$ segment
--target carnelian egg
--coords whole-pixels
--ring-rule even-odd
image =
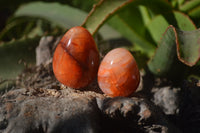
[[[134,58],[131,53],[127,50],[123,48],[118,48],[111,50],[104,58],[99,66],[98,75],[98,83],[101,90],[106,94],[112,97],[121,96],[130,96],[137,88],[139,84],[140,80],[140,75],[139,70],[137,66],[137,64]]]
[[[74,27],[67,31],[60,41],[55,50],[53,58],[53,70],[54,74],[58,81],[67,86],[73,88],[81,88],[87,86],[92,80],[96,78],[97,73],[99,64],[99,52],[98,52],[96,44],[93,38],[89,32],[84,28],[79,26],[75,27]]]

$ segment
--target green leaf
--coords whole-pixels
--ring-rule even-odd
[[[15,86],[15,81],[11,79],[5,80],[0,79],[0,94],[1,94],[11,89],[12,89],[13,86]]]
[[[197,7],[198,6],[200,6],[200,1],[198,0],[193,0],[185,2],[182,6],[180,6],[179,10],[183,12],[188,12],[193,9]]]
[[[73,6],[77,7],[85,11],[90,11],[90,10],[93,5],[94,4],[98,2],[100,0],[72,0],[74,1],[71,0]]]
[[[22,17],[26,16],[31,17],[39,17],[45,19],[58,25],[63,28],[67,28],[68,29],[75,26],[80,26],[83,22],[87,15],[87,13],[83,11],[76,8],[71,7],[67,5],[62,5],[58,3],[53,3],[35,2],[31,2],[33,3],[26,4],[22,6],[16,11],[15,16],[16,17]],[[100,31],[99,31],[102,36],[106,39],[111,38],[113,38],[117,36],[120,36],[120,34],[113,29],[107,25],[104,25]],[[105,36],[105,34],[107,35],[109,36]]]
[[[185,64],[189,66],[194,66],[200,58],[200,29],[192,31],[184,31],[176,29],[177,39],[177,51],[179,60],[183,62]]]
[[[32,39],[27,39],[15,40],[11,42],[7,43],[4,43],[0,45],[0,78],[7,79],[12,79],[16,77],[25,67],[24,63],[28,65],[29,64],[34,64],[35,62],[35,49],[39,41],[39,38],[36,38]]]
[[[22,6],[16,11],[15,16],[18,17],[23,16],[36,17],[40,17],[48,20],[52,22],[54,22],[58,24],[62,27],[69,28],[74,26],[81,25],[81,24],[86,16],[86,13],[78,9],[70,7],[71,6],[66,5],[62,5],[58,3],[51,3],[37,2],[33,2]]]
[[[159,76],[173,75],[177,75],[180,76],[183,72],[185,66],[193,66],[199,61],[200,57],[200,41],[199,43],[200,37],[200,30],[188,31],[183,31],[176,28],[170,25],[167,29],[155,54],[148,64],[150,71]]]
[[[170,4],[165,0],[150,0],[152,1],[146,0],[133,0],[133,3],[135,6],[142,5],[149,8],[153,13],[158,14],[164,14],[168,12],[172,11],[172,8]]]
[[[41,36],[49,34],[58,34],[62,32],[64,32],[64,30],[63,30],[54,24],[48,23],[50,22],[43,19],[38,18],[22,17],[18,17],[20,18],[11,19],[7,24],[4,29],[0,32],[0,40],[5,41],[9,41],[13,39],[19,39],[23,37],[33,38],[37,36]]]
[[[102,0],[96,5],[95,5],[86,19],[83,25],[93,34],[112,16],[114,16],[108,22],[111,26],[118,30],[122,35],[130,40],[134,43],[141,49],[149,55],[152,55],[155,48],[155,45],[150,42],[151,41],[148,37],[144,31],[145,24],[149,21],[150,17],[150,14],[148,14],[148,10],[141,8],[139,13],[137,10],[139,9],[136,9],[138,5],[142,5],[147,7],[151,9],[154,13],[159,13],[163,14],[172,10],[171,6],[165,1],[157,0],[150,0],[152,1],[146,0],[115,0],[117,1],[109,0]],[[119,9],[121,9],[119,13],[118,14]]]
[[[169,13],[164,16],[162,15],[158,15],[152,19],[152,20],[147,26],[148,31],[151,35],[154,41],[157,43],[159,42],[162,36],[162,35],[165,31],[169,25],[173,25],[179,29],[188,31],[193,30],[197,29],[196,28],[194,24],[190,18],[184,14],[180,12],[174,11],[173,13]]]
[[[93,8],[86,19],[85,20],[83,24],[83,26],[87,28],[90,32],[90,33],[94,35],[100,27],[104,24],[106,20],[118,10],[124,6],[131,2],[131,0],[100,0],[100,2],[93,7]]]
[[[191,0],[193,1],[189,1],[185,2],[181,7],[180,5],[180,11],[185,12],[191,17],[194,18],[200,18],[200,1],[198,0]]]
[[[135,44],[135,46],[138,46],[141,50],[149,55],[152,55],[155,49],[155,45],[150,42],[150,40],[148,40],[145,34],[145,24],[143,23],[143,19],[141,15],[140,16],[140,11],[137,7],[129,6],[127,7],[130,7],[123,10],[122,10],[117,14],[112,17],[108,22],[112,27],[119,31],[120,31],[121,34]]]
[[[200,18],[200,6],[199,6],[195,8],[189,12],[188,13],[189,16],[193,18]]]

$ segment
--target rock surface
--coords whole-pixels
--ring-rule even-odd
[[[168,115],[173,115],[177,114],[179,110],[179,106],[178,104],[179,102],[180,88],[173,88],[169,86],[165,86],[167,87],[155,88],[153,88],[152,91],[154,94],[153,102],[157,105],[161,107],[164,113]]]
[[[86,95],[69,92],[69,90],[61,90],[61,91],[42,89],[35,91],[31,92],[24,89],[19,89],[10,91],[6,94],[1,97],[1,104],[0,108],[1,112],[0,117],[1,122],[0,123],[1,131],[11,133],[22,133],[43,132],[48,133],[61,132],[84,133],[90,133],[99,132],[100,128],[99,124],[100,120],[99,116],[99,111],[96,103],[93,96]]]
[[[135,97],[129,98],[121,97],[113,98],[109,98],[98,93],[90,91],[79,91],[68,88],[62,90],[48,89],[32,89],[34,90],[20,89],[12,90],[0,97],[0,132],[11,133],[33,133],[37,132],[48,133],[60,132],[81,133],[87,133],[114,132],[118,133],[123,132],[130,132],[134,131],[143,132],[150,132],[158,130],[163,132],[167,132],[170,130],[175,132],[175,128],[170,127],[168,122],[162,111],[157,110],[156,106],[144,99]]]

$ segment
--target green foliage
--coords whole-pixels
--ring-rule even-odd
[[[172,25],[175,26],[175,27],[185,31],[195,30],[196,28],[195,26],[189,17],[184,14],[180,12],[175,11],[172,13],[168,13],[164,16],[162,15],[158,15],[156,16],[148,23],[147,28],[154,41],[154,43],[155,41],[157,46],[163,34],[167,28],[170,24],[174,24]],[[168,21],[169,19],[170,21],[170,22]]]
[[[0,40],[5,41],[9,41],[13,39],[19,39],[23,37],[33,38],[37,36],[41,36],[51,34],[55,34],[53,35],[59,34],[65,32],[61,28],[43,19],[30,17],[19,17],[17,18],[11,19],[6,26],[0,33]]]
[[[183,4],[179,6],[179,10],[183,12],[189,12],[194,9],[197,8],[199,8],[200,4],[200,1],[198,0],[192,0],[190,1],[186,1],[185,3],[181,3]]]
[[[24,17],[26,16],[31,17],[42,18],[49,21],[50,22],[59,26],[65,30],[70,28],[74,26],[81,25],[86,17],[87,15],[87,13],[79,9],[66,5],[62,5],[58,3],[52,3],[36,2],[32,2],[32,3],[22,6],[17,10],[15,14],[14,14],[16,18],[20,17]],[[105,27],[104,25],[100,31],[100,34],[104,37],[104,35],[110,34],[110,37],[113,33],[113,35],[117,35],[117,33],[112,29],[109,26],[105,25]],[[37,9],[38,7],[38,10],[34,10]],[[105,36],[105,37],[106,39],[107,37]]]
[[[10,41],[12,42],[2,43],[0,46],[0,67],[0,78],[12,78],[16,76],[24,69],[25,65],[32,64],[36,63],[35,62],[35,49],[38,43],[39,39],[39,37],[31,39],[27,39],[25,38],[15,41],[17,40]]]
[[[32,2],[34,3],[27,4],[23,6],[22,6],[15,12],[14,16],[16,17],[20,17],[25,16],[34,17],[43,18],[57,24],[62,27],[66,27],[69,28],[77,25],[81,25],[84,19],[87,15],[85,12],[80,11],[80,10],[66,5],[62,5],[58,3],[50,3],[36,2]]]
[[[35,49],[38,43],[40,38],[39,37],[35,37],[37,38],[29,39],[24,38],[16,41],[16,40],[11,41],[6,43],[1,43],[0,46],[0,69],[0,91],[3,91],[12,87],[15,83],[14,78],[23,71],[24,68],[28,66],[36,64],[35,63]]]
[[[127,4],[131,2],[127,0],[121,1],[120,0],[114,1],[110,0],[104,1],[103,0],[98,3],[100,4],[95,5],[83,24],[83,26],[87,28],[91,34],[95,34],[102,24],[104,24],[104,23],[112,14],[116,12],[117,9],[118,11],[121,6],[125,6]]]
[[[139,48],[142,51],[147,54],[149,58],[152,58],[148,65],[150,71],[156,75],[161,76],[173,78],[179,78],[184,75],[184,71],[187,72],[189,66],[193,66],[199,61],[200,55],[199,32],[191,19],[191,18],[182,12],[176,11],[173,8],[181,7],[181,4],[187,4],[183,2],[177,3],[172,1],[171,5],[163,0],[152,0],[151,2],[146,0],[132,0],[129,4],[122,9],[120,8],[124,5],[118,5],[117,10],[115,10],[115,14],[108,22],[111,26],[115,28],[125,37],[131,41],[134,45],[135,50]],[[112,0],[103,0],[104,4],[99,3],[98,8],[94,7],[92,11],[89,15],[85,23],[90,25],[90,19],[95,19],[95,17],[100,16],[99,23],[98,21],[99,26],[113,14],[111,5],[110,8],[106,7],[107,14],[101,15],[97,12],[104,12],[104,5],[107,1],[107,3],[112,2]],[[185,7],[185,12],[191,13],[190,9],[196,8],[200,3],[197,2],[191,6]],[[169,25],[175,26],[176,28],[169,27],[165,34],[164,33]],[[94,30],[95,29],[93,24],[92,26]],[[118,13],[118,9],[121,9]],[[158,47],[156,51],[156,46]],[[155,55],[152,53],[155,52]],[[90,27],[86,25],[86,27]]]
[[[98,32],[102,36],[104,40],[121,36],[125,37],[133,44],[130,49],[133,53],[137,53],[137,57],[141,57],[141,60],[137,58],[140,64],[146,64],[151,72],[157,76],[172,77],[179,77],[196,73],[196,75],[200,76],[199,69],[200,65],[199,61],[200,55],[200,43],[199,45],[200,36],[199,30],[196,30],[196,26],[200,26],[200,4],[199,0],[194,0],[190,1],[184,0],[110,0],[90,0],[86,1],[78,0],[71,1],[67,0],[66,2],[62,0],[62,4],[54,2],[53,3],[41,2],[32,2],[19,7],[13,15],[7,22],[7,24],[4,29],[0,33],[0,40],[4,41],[23,38],[36,39],[39,37],[46,35],[59,35],[63,33],[68,29],[74,26],[81,25],[87,28],[91,33],[93,35]],[[6,52],[1,52],[2,56],[0,60],[20,60],[22,57],[15,59]],[[21,47],[23,42],[14,41],[9,46],[13,45],[14,54],[16,44]],[[5,51],[6,45],[1,45],[0,50]],[[148,66],[146,59],[150,60]],[[90,10],[92,8],[90,13],[85,12]],[[29,56],[31,61],[33,57]],[[30,42],[30,46],[34,46]],[[92,7],[95,2],[96,4]],[[3,66],[3,68],[8,66]]]
[[[150,40],[151,40],[146,34],[145,29],[145,25],[139,8],[135,6],[128,6],[128,8],[126,8],[118,13],[119,14],[114,15],[108,22],[112,27],[116,29],[125,37],[131,41],[135,44],[135,48],[139,49],[150,56],[151,55],[152,55],[156,47],[155,46]]]
[[[90,11],[90,10],[93,5],[94,4],[98,2],[98,0],[86,0],[88,1],[80,0],[72,0],[74,1],[70,1],[72,2],[71,5],[72,5],[79,8],[80,9],[84,10],[85,11]]]
[[[168,75],[171,77],[175,77],[184,74],[184,69],[186,69],[185,65],[189,66],[193,66],[196,64],[200,57],[199,48],[200,50],[199,36],[200,38],[200,32],[199,30],[189,31],[184,31],[177,29],[172,26],[169,26],[162,39],[160,45],[156,51],[155,55],[149,63],[149,67],[151,71],[155,74],[160,76],[164,76]],[[182,63],[179,62],[181,61]]]

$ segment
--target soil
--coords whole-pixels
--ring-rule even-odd
[[[59,38],[49,37],[43,37],[36,51],[37,57],[37,65],[27,69],[17,77],[15,87],[1,95],[0,100],[0,133],[56,133],[60,132],[77,133],[108,133],[112,132],[119,133],[129,133],[133,132],[140,133],[195,133],[200,132],[200,87],[198,79],[185,80],[178,84],[166,79],[156,78],[152,75],[148,73],[144,74],[141,73],[141,82],[137,91],[131,97],[121,97],[111,98],[102,93],[99,88],[96,80],[87,87],[77,90],[65,86],[59,83],[54,76],[52,69],[52,55]]]

